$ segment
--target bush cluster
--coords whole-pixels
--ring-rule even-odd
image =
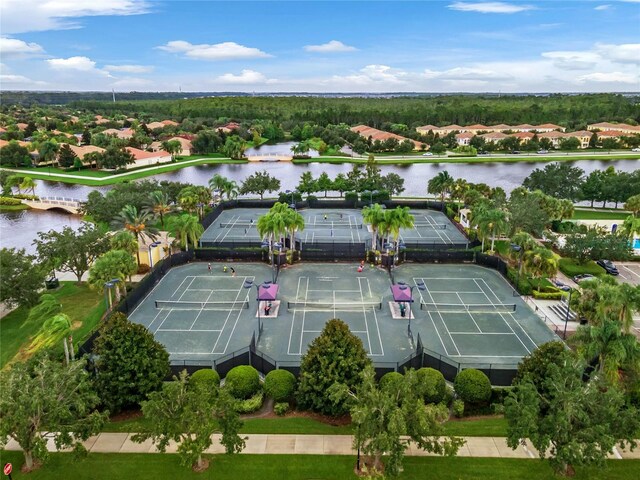
[[[22,203],[19,199],[11,197],[0,197],[0,205],[10,206],[14,206],[19,205]]]
[[[225,378],[225,387],[234,398],[243,400],[251,397],[257,393],[260,389],[260,381],[258,371],[253,367],[245,365],[241,365],[231,369]]]
[[[486,402],[490,399],[492,391],[490,382],[487,376],[481,371],[474,369],[465,369],[457,375],[454,381],[454,386],[457,396],[466,403],[476,404]]]
[[[422,368],[417,371],[417,373],[420,383],[421,392],[426,403],[439,403],[444,400],[446,392],[446,383],[443,374],[439,371],[432,368]]]
[[[211,369],[202,369],[193,373],[190,378],[190,385],[199,385],[211,390],[218,388],[220,384],[220,376],[215,370]]]
[[[393,391],[404,379],[403,375],[397,372],[388,372],[380,378],[379,385],[381,389],[385,390],[389,389]]]
[[[235,410],[239,413],[243,414],[255,412],[261,408],[263,403],[264,397],[264,392],[260,391],[251,397],[245,400],[241,400],[236,403]]]
[[[274,405],[274,411],[278,416],[282,416],[286,414],[289,411],[290,407],[289,403],[285,402],[279,402]]]
[[[286,402],[290,400],[296,388],[296,378],[292,373],[286,370],[278,369],[270,372],[265,376],[264,387],[265,392],[269,397],[273,398],[275,402]]]

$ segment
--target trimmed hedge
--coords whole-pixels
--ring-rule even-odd
[[[358,193],[356,192],[346,192],[345,195],[345,200],[354,204],[358,201]]]
[[[426,403],[439,403],[444,400],[446,393],[446,383],[443,374],[439,371],[432,368],[422,368],[417,371],[417,373],[420,383],[421,392]]]
[[[396,386],[400,384],[404,379],[403,375],[397,372],[388,372],[381,377],[379,383],[380,388],[384,390],[388,389],[395,390]]]
[[[539,294],[537,290],[533,290],[533,297],[537,299],[552,300],[560,300],[566,295],[565,292],[558,290],[554,292],[540,292]]]
[[[584,264],[578,264],[574,259],[568,258],[561,258],[559,261],[559,269],[566,275],[571,278],[580,274],[590,274],[596,276],[600,276],[606,273],[604,269],[596,264],[594,261],[589,261]]]
[[[457,375],[454,381],[454,386],[457,396],[465,402],[475,404],[487,402],[490,398],[492,393],[491,385],[487,376],[479,370],[473,369],[465,369]]]
[[[243,400],[251,397],[257,393],[260,389],[260,381],[258,371],[253,367],[245,365],[241,365],[231,369],[225,378],[225,387],[234,398]]]
[[[294,375],[289,371],[280,369],[276,369],[267,374],[264,381],[264,389],[268,397],[273,398],[275,402],[287,402],[293,395],[297,381]]]
[[[215,370],[211,369],[202,369],[193,373],[190,378],[190,384],[195,385],[200,385],[212,390],[218,388],[220,384],[220,376]]]
[[[249,413],[253,413],[261,408],[264,400],[264,392],[260,391],[248,399],[242,400],[237,402],[235,408],[236,412],[243,414]]]

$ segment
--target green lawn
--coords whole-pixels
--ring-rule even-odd
[[[248,434],[313,434],[336,435],[348,435],[353,433],[352,425],[333,426],[311,418],[303,417],[277,417],[275,418],[261,418],[245,420],[241,433]],[[445,425],[446,434],[450,435],[471,436],[506,436],[506,420],[499,415],[479,418],[448,421]],[[141,430],[146,423],[145,418],[140,416],[135,418],[121,421],[110,421],[104,426],[103,431],[110,432],[136,432]]]
[[[559,262],[559,269],[570,278],[579,274],[590,274],[596,276],[600,276],[605,274],[604,269],[596,264],[594,261],[590,261],[584,264],[578,264],[575,259],[567,258],[561,258]]]
[[[0,453],[0,461],[13,463],[16,480],[20,478],[29,478],[35,480],[65,479],[84,480],[112,480],[117,478],[143,480],[173,479],[230,480],[259,478],[273,480],[340,480],[357,478],[353,472],[355,456],[289,455],[223,455],[207,456],[211,461],[209,469],[202,473],[194,473],[187,467],[181,466],[177,455],[143,454],[89,454],[86,458],[75,460],[73,454],[52,454],[48,463],[38,470],[26,476],[18,473],[23,461],[21,452],[4,452]],[[474,458],[407,457],[404,462],[404,471],[398,478],[402,480],[497,480],[546,480],[556,478],[546,462],[528,459]],[[637,478],[640,462],[629,460],[609,460],[605,469],[587,468],[578,468],[575,480],[619,480]]]
[[[587,210],[575,209],[573,217],[572,215],[572,220],[623,220],[627,218],[631,213],[626,211],[605,209],[603,210]]]
[[[101,294],[94,292],[85,284],[77,285],[73,282],[61,282],[61,286],[58,290],[48,292],[57,297],[63,306],[62,311],[68,315],[72,321],[74,341],[76,345],[83,342],[88,335],[98,323],[105,310],[105,306]],[[26,321],[28,314],[28,308],[18,308],[0,320],[0,368],[4,367],[22,348],[27,346],[31,337],[39,330],[40,325]],[[24,354],[20,352],[19,356],[21,359]]]
[[[0,205],[0,212],[14,211],[18,211],[30,209],[30,208],[32,208],[27,205],[23,204],[18,204],[20,205]]]

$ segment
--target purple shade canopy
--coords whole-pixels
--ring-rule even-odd
[[[275,301],[278,292],[279,286],[276,284],[270,283],[272,284],[264,284],[259,286],[258,293],[258,301]]]
[[[412,296],[411,294],[411,290],[408,286],[396,284],[391,286],[391,289],[393,296],[395,302],[413,302]]]

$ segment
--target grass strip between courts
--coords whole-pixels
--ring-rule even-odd
[[[111,480],[117,478],[128,478],[140,480],[175,479],[199,479],[236,480],[240,478],[260,478],[278,480],[341,480],[355,478],[354,471],[355,456],[307,455],[205,455],[210,461],[209,470],[198,474],[181,465],[176,454],[89,454],[86,458],[77,460],[71,453],[53,453],[47,464],[27,476],[33,480],[67,479],[82,480]],[[405,457],[404,471],[398,478],[402,480],[460,480],[493,480],[498,479],[521,480],[545,480],[555,478],[547,462],[527,459],[481,458],[458,457],[454,458],[427,457]],[[590,468],[578,468],[574,480],[619,480],[635,478],[640,464],[638,460],[608,460],[604,469]],[[23,453],[1,451],[0,458],[1,463],[12,462],[14,471],[14,478],[28,478],[18,473],[23,461]]]

